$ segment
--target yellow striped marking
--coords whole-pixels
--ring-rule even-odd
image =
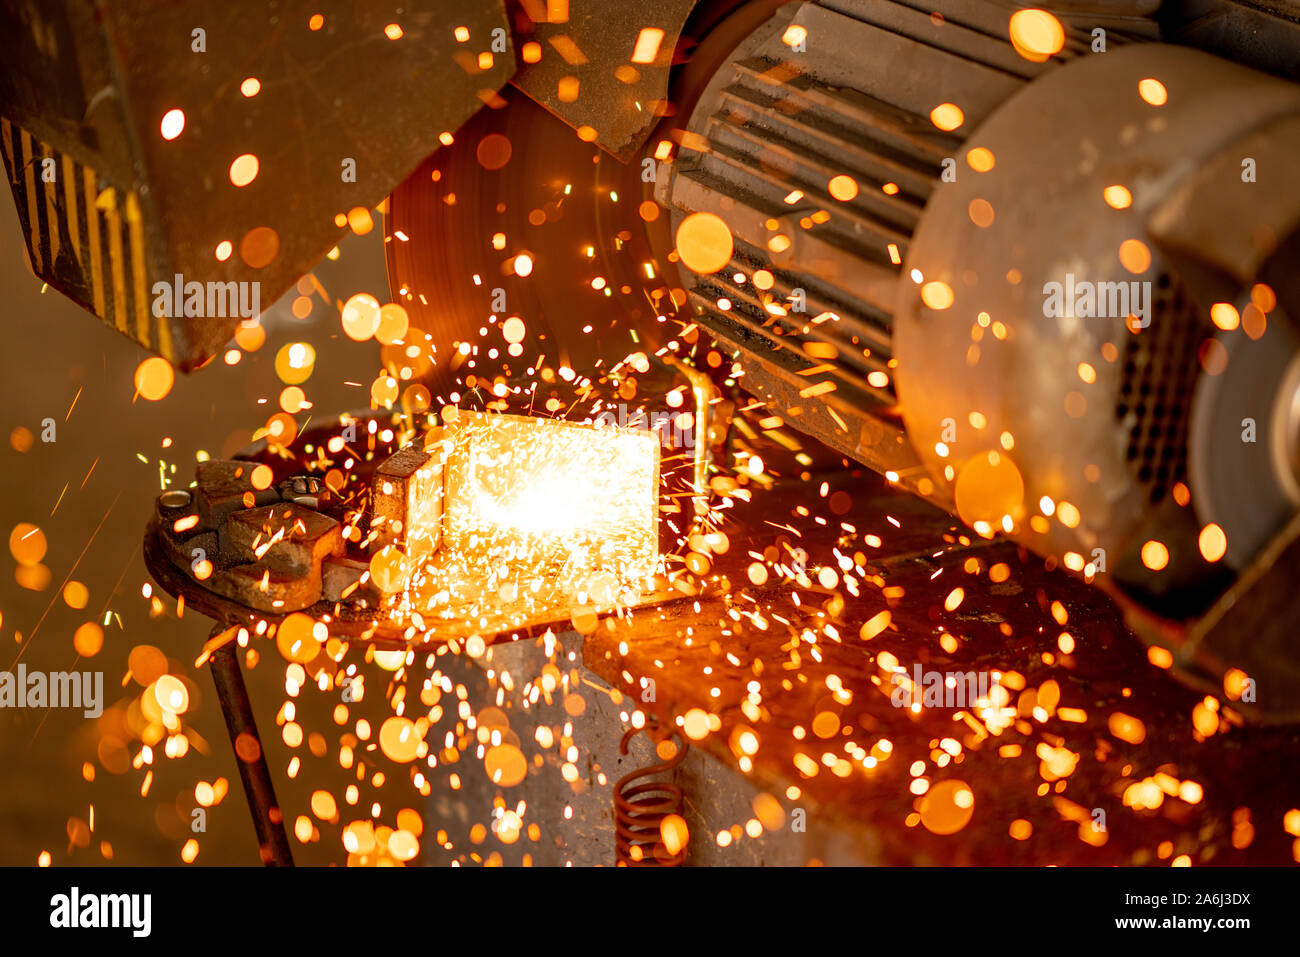
[[[66,217],[73,249],[78,262],[84,268],[83,251],[81,247],[79,203],[77,193],[76,165],[68,154],[63,154],[63,177]]]
[[[136,329],[136,339],[148,347],[151,343],[149,323],[150,313],[146,306],[146,296],[145,292],[146,272],[142,218],[136,193],[132,191],[126,195],[126,218],[129,230],[131,254],[133,270],[133,295],[135,307]]]
[[[90,256],[94,311],[101,319],[107,319],[105,301],[99,214],[97,203],[96,175],[92,168],[83,167],[83,178],[88,235],[88,244]]]
[[[20,129],[21,151],[28,205],[30,237],[30,250],[35,271],[39,273],[44,272],[39,220],[36,204],[36,195],[32,157],[32,138],[26,131]]]
[[[47,220],[47,225],[49,232],[49,250],[50,272],[53,274],[60,249],[60,232],[58,228],[58,223],[60,219],[57,198],[58,189],[57,182],[49,182],[44,180],[44,166],[46,159],[53,159],[51,148],[42,142],[40,145],[42,153],[40,164],[42,168],[42,182],[46,208]],[[57,164],[55,168],[57,178]]]
[[[126,314],[126,282],[123,258],[122,219],[117,201],[115,188],[109,187],[101,193],[96,205],[106,211],[109,246],[109,262],[112,274],[113,294],[114,322],[119,331],[129,335]]]

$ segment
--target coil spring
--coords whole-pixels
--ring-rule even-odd
[[[663,822],[672,815],[681,818],[684,804],[683,788],[666,780],[636,781],[671,772],[685,760],[689,745],[674,731],[660,740],[669,741],[676,737],[676,751],[671,759],[633,771],[618,780],[614,788],[614,802],[616,833],[616,861],[620,866],[680,867],[686,858],[686,840],[674,853],[665,845],[662,830]],[[620,744],[620,754],[627,755],[630,740],[640,730],[633,728],[624,735]]]

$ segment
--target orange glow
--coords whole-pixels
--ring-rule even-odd
[[[185,712],[189,705],[189,696],[188,691],[184,683],[176,677],[171,675],[163,675],[157,679],[153,686],[155,698],[162,709],[173,714],[180,714]]]
[[[889,626],[892,619],[892,614],[888,609],[878,613],[861,626],[860,637],[864,640],[870,640],[885,631]]]
[[[1163,543],[1153,540],[1148,540],[1141,548],[1141,560],[1146,567],[1153,571],[1159,571],[1167,567],[1169,560],[1169,553],[1167,548]]]
[[[380,748],[387,757],[398,763],[410,763],[417,758],[422,740],[414,722],[402,716],[391,716],[386,719],[380,727],[379,738]]]
[[[373,217],[369,209],[359,206],[350,209],[347,214],[347,223],[350,229],[357,235],[367,235],[374,227]]]
[[[957,105],[950,103],[943,103],[933,108],[930,114],[930,118],[935,127],[946,132],[951,132],[961,127],[964,122],[964,113]]]
[[[379,328],[381,307],[377,299],[368,293],[357,293],[348,299],[341,312],[341,322],[343,330],[352,341],[363,342],[373,337]]]
[[[1125,209],[1131,206],[1132,202],[1132,197],[1130,191],[1125,187],[1121,185],[1115,184],[1106,187],[1103,192],[1104,199],[1108,205],[1117,210]]]
[[[44,534],[40,528],[30,523],[20,523],[12,530],[9,542],[10,551],[14,558],[20,565],[29,567],[38,565],[46,554],[47,542]]]
[[[1043,62],[1063,49],[1065,41],[1065,32],[1061,23],[1053,14],[1041,9],[1030,8],[1016,11],[1009,20],[1009,34],[1013,47],[1020,56],[1032,62]]]
[[[665,850],[671,855],[676,855],[680,853],[686,848],[689,838],[689,830],[686,822],[680,815],[670,814],[663,819],[660,824],[660,836]]]
[[[239,250],[240,256],[244,263],[254,269],[260,269],[270,264],[279,254],[279,235],[272,227],[260,226],[249,230],[240,241]]]
[[[1241,320],[1238,311],[1232,304],[1225,302],[1220,302],[1212,305],[1210,311],[1210,317],[1215,326],[1224,331],[1232,331],[1238,328]]]
[[[381,343],[388,345],[400,344],[404,341],[409,329],[409,317],[405,308],[397,303],[387,303],[380,308],[378,326],[373,336]]]
[[[1145,78],[1140,81],[1138,85],[1139,94],[1144,101],[1153,106],[1162,106],[1167,102],[1168,94],[1164,85],[1159,81],[1153,78]]]
[[[244,187],[251,183],[258,176],[260,165],[258,159],[254,154],[241,154],[230,164],[229,177],[232,184],[238,187]]]
[[[995,165],[995,157],[992,151],[984,147],[974,147],[967,152],[966,157],[969,166],[975,171],[980,173],[991,171]]]
[[[658,55],[661,43],[665,34],[662,29],[649,27],[640,29],[631,58],[632,63],[649,64],[654,62]]]
[[[1146,736],[1146,729],[1144,723],[1139,719],[1120,712],[1114,712],[1109,717],[1108,725],[1110,733],[1118,739],[1133,745],[1141,744]]]
[[[922,825],[933,833],[941,835],[955,834],[966,826],[973,816],[975,803],[974,795],[967,783],[957,780],[943,780],[931,787],[920,800],[919,809]]]
[[[806,28],[797,24],[790,24],[783,33],[782,38],[782,42],[789,47],[794,48],[806,43],[808,32]]]
[[[175,374],[170,362],[164,358],[155,356],[143,360],[136,369],[134,380],[137,393],[142,397],[151,401],[162,400],[170,391],[175,381]]]
[[[95,656],[103,648],[104,635],[102,627],[96,622],[86,622],[79,626],[74,633],[73,642],[77,654],[87,658]]]
[[[947,283],[940,281],[932,281],[924,284],[921,290],[921,298],[924,304],[929,308],[937,311],[941,311],[951,307],[954,301],[953,289]]]
[[[1024,484],[1020,471],[1007,455],[993,450],[973,457],[959,471],[954,489],[954,497],[958,515],[969,525],[983,535],[1002,528],[1004,515],[1014,517],[1024,506]]]
[[[277,648],[286,661],[306,664],[312,661],[320,652],[326,632],[324,624],[318,624],[308,615],[298,612],[290,615],[280,624],[275,637]]]
[[[1152,260],[1151,254],[1147,246],[1140,240],[1131,238],[1123,241],[1120,245],[1118,254],[1121,263],[1130,273],[1137,274],[1143,273],[1150,267]]]
[[[524,340],[526,333],[526,326],[522,319],[516,316],[513,316],[506,319],[502,326],[502,334],[504,339],[510,343],[519,343]]]
[[[842,202],[848,202],[855,198],[859,191],[858,183],[851,177],[845,174],[841,174],[833,177],[828,184],[828,191],[833,198]]]
[[[692,271],[701,274],[709,274],[721,270],[729,263],[734,251],[734,243],[730,229],[720,217],[708,212],[696,212],[685,217],[677,229],[676,238],[677,251],[683,264]]]
[[[1148,660],[1154,666],[1166,670],[1172,667],[1173,663],[1173,656],[1169,650],[1158,646],[1153,646],[1148,649]]]
[[[160,132],[163,139],[168,141],[175,140],[184,131],[186,118],[184,112],[179,109],[171,109],[163,115],[160,125]]]
[[[523,781],[527,775],[528,765],[524,755],[516,746],[506,743],[492,748],[484,757],[484,766],[490,780],[502,787],[514,787]]]
[[[1214,523],[1210,523],[1203,527],[1198,537],[1198,547],[1203,558],[1208,562],[1212,563],[1220,561],[1226,553],[1227,543],[1226,534],[1220,526]]]
[[[988,228],[995,220],[993,205],[983,198],[975,198],[969,203],[968,214],[973,224],[981,228]]]

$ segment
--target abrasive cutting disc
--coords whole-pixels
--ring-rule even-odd
[[[431,386],[451,392],[466,376],[515,378],[542,355],[550,368],[565,365],[583,372],[610,365],[637,351],[651,352],[681,326],[659,316],[674,314],[670,286],[652,253],[649,238],[654,230],[667,230],[667,215],[651,200],[652,183],[642,183],[642,164],[623,165],[580,138],[572,129],[518,92],[506,91],[505,107],[483,109],[456,133],[454,141],[427,158],[392,195],[385,221],[387,266],[392,299],[406,307],[412,326],[431,334],[437,354]],[[520,342],[515,357],[508,353],[513,341]]]

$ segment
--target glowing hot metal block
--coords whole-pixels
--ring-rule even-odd
[[[644,581],[654,574],[658,559],[659,442],[653,433],[602,428],[547,419],[461,412],[448,425],[454,430],[454,450],[447,464],[447,492],[444,534],[453,550],[537,569],[559,572],[599,569],[613,574],[620,582]]]
[[[655,433],[578,424],[549,419],[448,410],[444,415],[445,428],[432,429],[425,445],[442,464],[445,483],[438,548],[426,558],[413,560],[394,548],[380,548],[371,558],[371,580],[388,594],[384,609],[393,619],[415,621],[418,628],[440,627],[489,635],[531,625],[573,620],[593,623],[601,612],[663,600],[653,584],[658,570],[659,444]]]
[[[412,447],[400,450],[376,470],[372,493],[373,507],[371,551],[376,552],[388,546],[396,546],[412,559],[422,558],[436,549],[439,543],[443,496],[443,464],[440,458]]]

